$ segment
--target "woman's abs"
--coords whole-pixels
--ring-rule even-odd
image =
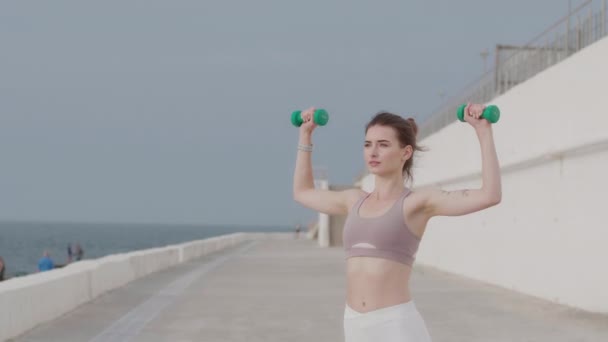
[[[353,309],[359,312],[367,312],[382,308],[407,302],[411,299],[409,291],[409,280],[411,269],[409,266],[389,260],[369,257],[354,257],[347,260],[346,274],[347,276],[347,304]]]

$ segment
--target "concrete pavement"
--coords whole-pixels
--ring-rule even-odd
[[[343,251],[339,248],[321,248],[310,240],[260,240],[243,244],[173,268],[150,275],[104,295],[51,322],[39,326],[12,341],[73,341],[92,342],[115,341],[170,341],[174,342],[199,341],[263,341],[267,342],[282,341],[343,341],[342,322],[345,288]],[[608,341],[608,316],[586,313],[425,267],[416,264],[412,280],[412,292],[417,306],[426,321],[434,342],[563,341]]]

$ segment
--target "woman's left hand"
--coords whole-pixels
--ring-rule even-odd
[[[481,117],[486,106],[482,104],[476,104],[468,103],[464,110],[465,115],[463,119],[476,129],[487,128],[491,127],[491,123],[487,120]]]

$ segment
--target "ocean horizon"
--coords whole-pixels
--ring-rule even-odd
[[[289,232],[295,229],[289,226],[239,225],[214,225],[178,223],[174,224],[162,223],[105,223],[14,221],[0,221],[0,255],[4,260],[6,266],[5,278],[37,272],[37,264],[44,251],[48,251],[55,264],[60,265],[66,264],[68,260],[68,244],[79,244],[84,251],[83,260],[100,258],[107,255],[127,252],[176,244],[239,232]]]

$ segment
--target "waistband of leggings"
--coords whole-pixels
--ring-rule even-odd
[[[353,309],[347,304],[345,304],[345,310],[344,317],[345,319],[352,318],[367,317],[372,318],[377,318],[385,316],[393,316],[397,315],[413,313],[417,312],[415,304],[413,300],[410,301],[366,312],[359,312]]]

